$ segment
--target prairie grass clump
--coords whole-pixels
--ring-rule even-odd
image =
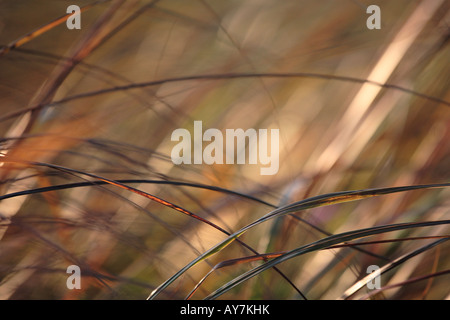
[[[67,29],[64,16],[71,1],[3,2],[0,7],[0,136],[0,299],[449,299],[450,271],[449,231],[450,135],[448,4],[444,1],[371,1],[382,8],[382,23],[379,31],[366,28],[366,1],[240,1],[113,0],[107,1],[81,1],[81,29]],[[261,163],[173,164],[171,133],[180,127],[192,132],[195,121],[223,133],[228,129],[279,129],[277,174],[260,175]],[[81,289],[69,289],[66,285],[71,264],[81,269]],[[379,286],[373,288],[374,274],[366,272],[369,266],[379,266]]]

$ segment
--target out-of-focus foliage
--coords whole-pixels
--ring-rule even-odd
[[[338,191],[449,182],[450,178],[449,34],[448,2],[437,0],[411,1],[260,0],[230,1],[210,0],[112,1],[102,1],[81,14],[81,30],[69,30],[64,22],[0,56],[0,188],[2,197],[16,192],[89,181],[128,179],[120,186],[130,186],[176,205],[222,228],[222,231],[170,207],[121,187],[108,184],[76,185],[14,196],[0,201],[0,299],[145,299],[149,293],[193,259],[234,232],[274,209],[266,204],[244,197],[240,193],[280,206],[309,197]],[[448,224],[379,234],[361,240],[376,241],[400,238],[427,237],[423,239],[368,244],[360,247],[342,247],[309,253],[282,263],[223,294],[223,299],[299,299],[298,289],[309,299],[336,299],[366,274],[368,265],[384,265],[435,240],[428,237],[449,235]],[[260,254],[287,251],[336,233],[390,224],[444,220],[449,218],[448,188],[405,192],[298,212],[263,223],[245,233],[240,240]],[[194,120],[202,120],[204,129],[277,128],[280,134],[278,174],[260,176],[260,165],[173,165],[171,133],[179,127],[192,131]],[[9,1],[0,2],[0,44],[7,45],[61,16],[74,1]],[[381,275],[382,286],[390,286],[450,269],[449,243],[442,242]],[[220,262],[255,254],[236,241],[207,260],[201,262],[161,293],[160,299],[184,299],[204,275]],[[448,273],[393,287],[376,296],[391,299],[444,299],[450,297]],[[247,261],[214,271],[191,298],[200,299],[262,261]],[[66,284],[68,265],[80,265],[82,276],[82,290],[68,290]],[[370,3],[381,7],[381,30],[368,30],[366,8]],[[172,184],[180,181],[231,190],[237,194],[190,185]],[[353,299],[371,292],[363,288]],[[76,1],[80,8],[94,2]]]

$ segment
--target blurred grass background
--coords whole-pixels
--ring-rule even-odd
[[[91,180],[88,176],[35,164],[48,163],[112,179],[132,179],[189,182],[224,188],[250,195],[278,206],[316,195],[345,190],[450,182],[450,114],[449,99],[449,5],[447,1],[328,0],[160,1],[102,1],[81,14],[81,30],[69,30],[63,23],[0,56],[0,98],[1,194]],[[152,290],[205,250],[225,238],[225,234],[201,222],[134,193],[109,185],[92,185],[17,196],[0,201],[0,299],[145,299]],[[288,215],[261,225],[246,233],[241,240],[261,253],[289,250],[324,237],[323,231],[335,233],[393,223],[441,220],[449,217],[449,190],[439,189],[408,192],[295,213],[303,222]],[[203,128],[278,128],[280,132],[280,171],[274,176],[260,176],[259,165],[173,165],[170,159],[172,130],[180,127],[193,131],[193,120],[203,120]],[[366,274],[367,265],[383,265],[432,241],[425,239],[364,245],[365,253],[345,247],[311,253],[279,264],[279,269],[308,299],[335,299]],[[200,188],[140,182],[129,185],[159,197],[197,214],[231,233],[269,212],[271,207],[239,196]],[[449,243],[443,242],[382,275],[382,286],[402,284],[382,292],[377,298],[398,299],[449,299],[450,275],[401,284],[405,281],[450,269]],[[8,44],[64,14],[71,3],[84,7],[93,1],[1,1],[0,6],[0,45]],[[221,296],[228,299],[299,299],[297,291],[274,270],[267,271]],[[165,299],[182,299],[216,263],[252,254],[235,242],[207,261],[197,265],[159,297]],[[324,77],[245,77],[165,82],[126,90],[119,87],[188,76],[233,74],[302,73],[329,75]],[[192,297],[198,300],[257,263],[235,265],[215,271]],[[448,225],[382,234],[366,240],[374,241],[406,237],[449,236]],[[82,267],[82,290],[66,289],[67,267],[72,264]],[[381,7],[381,30],[368,30],[366,7],[372,3]],[[429,99],[393,88],[330,78],[340,76],[391,84],[436,98]],[[114,91],[82,97],[77,95],[116,87]],[[371,292],[363,289],[358,296]]]

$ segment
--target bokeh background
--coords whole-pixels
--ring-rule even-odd
[[[232,233],[272,210],[268,205],[235,194],[169,183],[182,181],[227,189],[280,206],[312,196],[339,191],[450,182],[449,1],[328,0],[162,1],[5,1],[0,2],[0,44],[11,46],[0,55],[0,127],[1,143],[0,260],[0,299],[145,299],[156,287],[205,250],[226,237],[224,233],[204,223],[136,193],[111,185],[82,185],[3,197],[22,191],[97,180],[93,175],[111,179],[140,179],[128,185],[180,206]],[[449,219],[449,190],[445,188],[399,193],[350,203],[333,205],[295,213],[300,220],[288,215],[260,225],[243,234],[241,240],[261,253],[289,250],[333,234],[386,224]],[[177,128],[193,129],[193,120],[202,120],[204,128],[230,129],[275,128],[280,130],[279,173],[261,177],[259,165],[173,165],[169,156],[174,145],[170,134]],[[336,299],[366,274],[367,265],[382,265],[434,241],[429,238],[363,245],[365,253],[348,247],[318,251],[281,263],[278,268],[308,299]],[[381,275],[382,287],[397,285],[369,298],[404,299],[449,299],[450,244],[443,242]],[[302,299],[292,285],[271,269],[223,294],[223,299]],[[217,254],[194,267],[157,297],[163,299],[183,299],[216,263],[253,254],[235,242]],[[200,299],[261,261],[231,265],[212,273],[191,298]],[[81,30],[68,30],[64,21],[18,44],[18,39],[64,15],[68,5],[90,6],[81,15]],[[382,234],[366,240],[443,236],[450,234],[447,225]],[[82,290],[68,290],[66,267],[79,264],[82,275]],[[381,30],[368,30],[366,7],[373,3],[381,8]],[[441,272],[446,273],[416,281],[410,280]],[[353,299],[371,292],[363,288]],[[201,79],[201,75],[215,75],[215,79]]]

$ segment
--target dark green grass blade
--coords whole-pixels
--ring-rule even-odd
[[[230,232],[227,231],[218,225],[208,220],[201,217],[190,211],[175,204],[165,200],[156,196],[140,190],[129,186],[123,183],[113,180],[101,177],[97,175],[69,168],[47,163],[35,162],[23,162],[25,163],[39,167],[45,167],[57,170],[68,173],[74,175],[79,174],[98,179],[103,182],[135,193],[141,196],[145,197],[163,205],[166,206],[209,225],[214,228],[229,236],[230,236]],[[306,299],[306,298],[284,274],[279,270],[275,266],[274,270],[280,274],[302,297]],[[258,252],[243,242],[238,239],[239,243],[254,253],[259,254]],[[13,162],[15,161],[7,160],[9,162]]]
[[[299,211],[312,208],[351,201],[359,200],[376,196],[421,189],[449,187],[450,183],[443,183],[441,184],[436,184],[420,185],[397,187],[361,190],[355,191],[345,191],[321,195],[306,199],[275,209],[259,219],[237,231],[190,262],[162,284],[149,295],[148,299],[153,299],[179,277],[193,266],[220,251],[248,230],[261,223],[273,218],[293,212]],[[329,244],[330,245],[340,243],[340,242]],[[327,237],[332,238],[333,236]]]
[[[272,253],[256,255],[223,261],[217,264],[200,280],[189,294],[186,299],[190,299],[200,286],[206,279],[210,275],[215,271],[222,268],[236,265],[246,263],[263,260],[267,260],[281,255],[285,252],[280,252],[276,253]]]
[[[197,188],[219,192],[236,196],[249,200],[274,208],[279,208],[273,204],[251,195],[220,187],[196,183],[184,181],[166,180],[135,179],[118,179],[117,182],[125,184],[130,184],[134,183],[143,184],[147,183],[152,184],[158,184],[190,187]],[[104,181],[99,180],[95,181],[72,183],[51,186],[31,189],[6,194],[0,197],[0,201],[5,199],[14,198],[14,197],[28,195],[75,188],[81,187],[100,186],[110,184]],[[293,214],[291,216],[295,219],[303,223],[328,236],[331,234],[309,222]],[[355,246],[354,249],[369,255],[385,260],[390,260],[385,257],[380,256]]]
[[[114,181],[124,184],[136,183],[141,184],[147,183],[154,184],[161,184],[192,187],[225,193],[245,198],[271,207],[275,207],[274,205],[253,196],[225,188],[189,182],[180,181],[164,180],[135,179],[119,179]],[[0,196],[0,201],[10,198],[32,194],[76,188],[103,185],[108,185],[109,183],[105,181],[98,180],[98,181],[71,183],[25,190],[7,194]]]
[[[444,220],[440,221],[435,221],[411,223],[394,224],[350,231],[328,237],[292,250],[281,256],[259,266],[235,278],[205,298],[207,299],[214,299],[236,286],[266,270],[282,262],[306,253],[324,249],[336,244],[360,238],[383,233],[421,227],[450,224],[450,220]],[[429,248],[429,245],[417,250],[398,259],[393,262],[386,265],[386,269],[391,269],[397,265],[413,256],[418,254]],[[364,285],[360,284],[361,285],[354,288],[350,288],[344,295],[344,298],[352,294]],[[440,239],[432,243],[436,245],[449,239]],[[370,281],[370,277],[366,282]]]

